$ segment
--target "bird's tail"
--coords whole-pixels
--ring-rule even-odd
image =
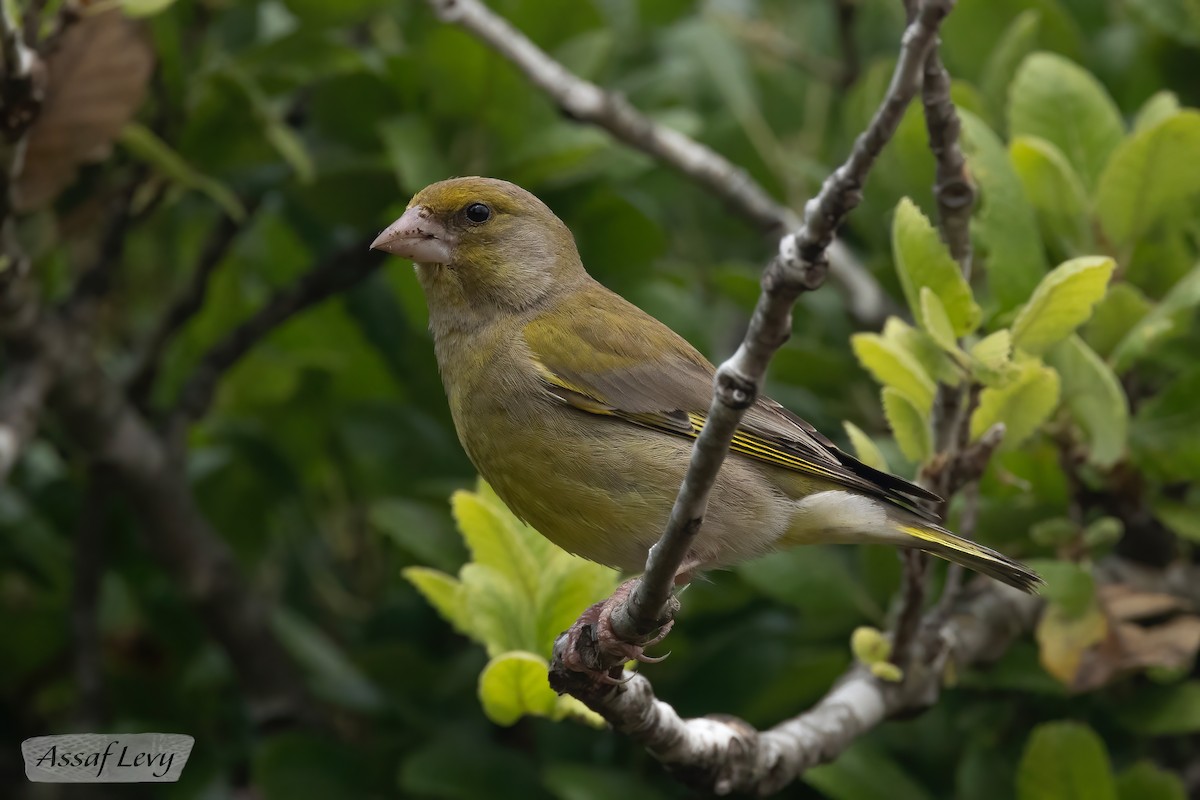
[[[896,523],[895,529],[907,539],[901,546],[912,547],[948,560],[1029,593],[1034,593],[1045,582],[1037,573],[1022,564],[978,543],[962,538],[941,527],[928,522]]]

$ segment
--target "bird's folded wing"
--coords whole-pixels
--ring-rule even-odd
[[[525,326],[524,335],[548,393],[560,401],[585,412],[614,417],[630,423],[684,437],[695,439],[703,428],[712,397],[714,368],[702,355],[658,321],[627,304],[620,313],[557,315],[552,319],[539,318]],[[912,498],[938,499],[936,495],[898,477],[873,469],[843,452],[810,425],[769,398],[759,398],[747,412],[733,439],[731,450],[742,455],[870,494],[925,516],[925,512],[913,504]]]

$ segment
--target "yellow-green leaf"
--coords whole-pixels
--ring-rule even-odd
[[[473,638],[484,644],[489,655],[494,656],[513,650],[535,650],[539,648],[537,629],[536,610],[532,600],[522,594],[520,588],[494,568],[478,563],[469,563],[460,570],[465,617],[471,627]]]
[[[1011,361],[1012,347],[1012,338],[1009,329],[1002,329],[992,333],[975,343],[970,349],[970,356],[988,370],[997,371],[1008,365]]]
[[[987,387],[981,392],[979,405],[971,417],[970,431],[972,438],[977,438],[997,423],[1003,423],[1007,429],[1000,448],[1007,450],[1013,449],[1037,430],[1057,406],[1059,393],[1059,380],[1055,371],[1035,361],[1022,363],[1013,379],[997,387]]]
[[[1182,781],[1177,775],[1159,767],[1148,761],[1140,761],[1122,772],[1117,779],[1117,789],[1120,800],[1187,800],[1186,790]]]
[[[1046,352],[1046,362],[1058,372],[1061,383],[1061,400],[1087,435],[1089,443],[1089,461],[1101,467],[1109,467],[1121,457],[1125,449],[1129,425],[1129,409],[1125,394],[1114,372],[1080,337],[1073,335]]]
[[[1104,295],[1115,264],[1111,257],[1085,256],[1064,262],[1045,276],[1018,315],[1012,327],[1013,346],[1033,355],[1038,355],[1065,338],[1090,317],[1093,307]]]
[[[879,383],[895,389],[909,399],[913,406],[923,414],[927,414],[931,408],[935,389],[934,382],[914,356],[895,342],[875,334],[855,334],[851,339],[852,348],[859,361]]]
[[[1015,170],[1021,181],[1026,195],[1037,211],[1048,234],[1056,239],[1060,249],[1070,253],[1089,250],[1091,245],[1090,224],[1090,204],[1082,183],[1067,159],[1055,145],[1037,137],[1021,136],[1010,142],[1010,156]]]
[[[483,709],[488,718],[499,725],[510,726],[516,723],[524,714],[552,718],[556,711],[558,696],[548,684],[548,664],[544,659],[533,653],[516,651],[504,653],[490,660],[479,677],[478,692]]]
[[[438,612],[447,621],[460,633],[471,636],[473,632],[469,620],[466,615],[461,583],[453,577],[437,570],[424,567],[409,567],[402,570],[402,574]]]
[[[920,288],[920,297],[921,319],[926,330],[941,347],[950,352],[957,352],[958,348],[954,329],[945,309],[938,296],[926,285]]]
[[[885,415],[900,448],[906,458],[915,463],[922,463],[932,454],[932,438],[926,418],[927,414],[922,412],[907,395],[891,387],[885,387],[882,391],[882,402]]]
[[[1098,183],[1095,201],[1096,214],[1109,237],[1118,245],[1131,244],[1148,231],[1173,208],[1200,191],[1200,160],[1195,156],[1200,150],[1200,111],[1188,110],[1181,111],[1150,127],[1137,132],[1122,142],[1112,156]]]
[[[890,472],[886,459],[873,440],[863,431],[859,427],[848,421],[843,421],[843,426],[849,438],[858,460],[874,468],[884,472]]]
[[[454,493],[451,500],[454,518],[471,553],[473,562],[493,569],[511,583],[532,603],[537,594],[538,580],[537,562],[517,528],[521,523],[507,511],[495,507],[478,494],[461,490]]]
[[[885,322],[882,334],[884,339],[894,343],[902,349],[912,355],[924,372],[936,382],[957,386],[963,378],[962,371],[945,350],[927,332],[909,325],[897,317],[889,317]]]
[[[1139,109],[1135,116],[1133,129],[1135,133],[1151,128],[1177,113],[1181,108],[1179,100],[1176,94],[1168,90],[1160,90],[1145,101]]]
[[[961,337],[975,330],[981,318],[981,312],[961,271],[930,222],[910,199],[904,197],[897,207],[893,225],[893,252],[902,287],[910,308],[917,320],[924,320],[920,302],[920,289],[927,286],[940,300],[956,334]]]
[[[1011,137],[1035,136],[1054,144],[1065,156],[1079,174],[1085,186],[1094,186],[1110,156],[1125,135],[1120,111],[1101,83],[1087,71],[1064,57],[1046,52],[1030,54],[1021,65],[1009,89],[1009,132]]]

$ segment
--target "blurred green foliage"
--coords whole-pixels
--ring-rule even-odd
[[[1089,563],[1110,550],[1151,562],[1166,560],[1145,542],[1165,537],[1175,558],[1190,559],[1200,535],[1200,414],[1196,413],[1200,134],[1200,18],[1185,0],[960,0],[941,37],[980,201],[973,224],[979,268],[967,293],[941,267],[931,226],[933,166],[919,109],[910,109],[843,235],[914,323],[893,320],[880,332],[859,332],[833,286],[801,299],[793,337],[771,366],[770,394],[833,436],[844,419],[899,472],[926,455],[927,389],[963,370],[986,386],[977,433],[995,418],[1019,428],[1025,443],[1002,454],[983,482],[979,538],[1016,556],[1044,558],[1061,630],[1087,633],[1097,603]],[[477,546],[462,547],[447,498],[476,484],[449,420],[427,333],[423,299],[407,265],[395,262],[360,286],[278,329],[225,377],[214,410],[190,432],[190,476],[204,511],[278,610],[274,629],[308,676],[328,726],[277,733],[254,730],[226,656],[142,544],[128,509],[114,503],[107,515],[100,603],[105,729],[189,732],[198,741],[182,780],[154,797],[226,797],[248,784],[265,800],[339,797],[637,799],[688,794],[628,740],[578,724],[526,717],[505,728],[488,721],[478,690],[488,659],[515,650],[547,656],[546,633],[574,615],[559,608],[536,633],[489,653],[468,639],[477,616],[449,627],[406,575],[459,574]],[[60,299],[99,242],[105,204],[143,164],[167,189],[166,198],[126,235],[124,264],[95,343],[113,373],[123,374],[169,298],[180,290],[221,212],[246,213],[245,225],[215,274],[205,307],[170,347],[154,402],[169,404],[204,349],[320,258],[389,224],[417,188],[450,175],[487,174],[515,181],[541,196],[572,228],[591,272],[720,360],[741,336],[771,244],[686,179],[565,116],[503,60],[414,0],[124,0],[147,24],[160,63],[147,104],[104,163],[86,169],[55,205],[21,220],[47,294]],[[576,73],[622,93],[653,118],[696,137],[738,163],[796,209],[847,151],[886,88],[904,15],[899,0],[859,0],[853,33],[859,69],[845,88],[835,2],[594,0],[562,10],[547,0],[493,0],[490,5]],[[970,671],[922,717],[878,729],[783,796],[831,798],[1182,797],[1177,778],[1200,726],[1200,680],[1192,665],[1127,678],[1080,696],[1046,672],[1032,639],[1019,642],[991,669]],[[807,548],[754,562],[688,588],[667,661],[652,668],[656,690],[686,716],[724,711],[769,726],[815,702],[851,661],[850,633],[861,626],[883,627],[901,570],[890,549]],[[78,699],[69,626],[73,545],[86,471],[54,428],[44,431],[0,495],[0,795],[30,796],[14,757],[21,738],[72,729]],[[1115,545],[1102,520],[1128,514],[1137,511]],[[492,677],[520,683],[527,668],[511,663]]]

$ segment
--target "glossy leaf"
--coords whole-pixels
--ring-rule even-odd
[[[893,253],[906,299],[915,317],[925,325],[920,298],[921,288],[928,288],[940,301],[955,333],[960,336],[972,332],[979,324],[981,313],[962,274],[961,269],[951,256],[932,225],[911,200],[904,198],[897,207],[893,224]]]
[[[1104,257],[1080,257],[1063,263],[1048,274],[1040,283],[1012,324],[1013,347],[1038,356],[1054,345],[1062,341],[1089,318],[1095,305],[1104,295],[1116,263],[1112,259]]]
[[[1159,223],[1173,207],[1200,192],[1200,163],[1193,157],[1200,147],[1200,111],[1184,110],[1132,135],[1117,148],[1099,180],[1095,198],[1096,214],[1109,237],[1118,244],[1128,245]]]
[[[1010,137],[1027,136],[1038,137],[1056,146],[1079,174],[1085,187],[1095,186],[1111,155],[1123,138],[1124,130],[1120,112],[1107,92],[1095,77],[1072,61],[1055,54],[1040,52],[1027,57],[1018,70],[1010,88],[1008,115]]]

